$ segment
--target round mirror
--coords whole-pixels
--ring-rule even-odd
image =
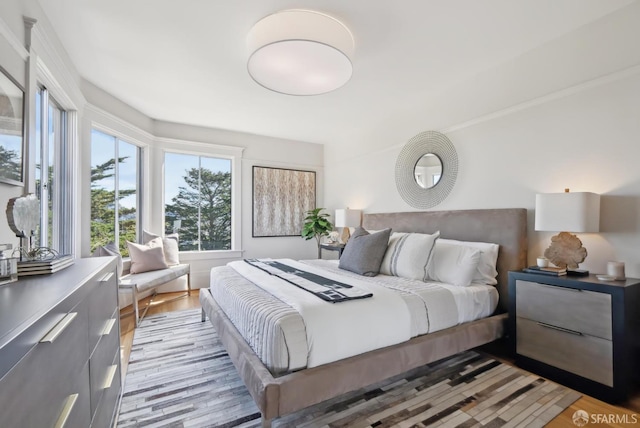
[[[453,188],[456,180],[458,168],[458,161],[455,149],[450,140],[443,134],[436,131],[427,131],[419,134],[408,141],[402,149],[396,161],[395,176],[397,188],[402,198],[411,206],[420,209],[426,209],[434,207],[444,200]]]
[[[442,175],[442,161],[436,154],[428,153],[422,156],[417,162],[414,169],[414,175],[416,183],[423,189],[429,189],[435,186],[439,182]]]

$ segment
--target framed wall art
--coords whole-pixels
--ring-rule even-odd
[[[0,182],[16,185],[23,185],[24,122],[23,123],[24,111],[24,91],[0,66]]]
[[[263,237],[300,236],[305,216],[305,212],[314,209],[316,204],[316,173],[312,171],[305,171],[267,167],[253,166],[253,214],[252,237]]]

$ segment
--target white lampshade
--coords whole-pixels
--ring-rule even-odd
[[[576,233],[578,232],[587,233],[599,231],[600,213],[600,195],[588,192],[566,192],[562,193],[537,194],[535,208],[535,231],[548,231],[559,232],[563,231]]]
[[[360,210],[350,209],[337,209],[335,212],[335,227],[355,227],[360,226],[361,222],[361,217],[362,211]]]
[[[247,66],[250,76],[259,84],[273,91],[291,95],[317,95],[332,91],[342,86],[350,79],[352,72],[351,56],[354,49],[354,42],[352,34],[346,26],[335,18],[322,13],[306,10],[285,10],[268,16],[257,22],[250,31],[247,40],[250,55]]]

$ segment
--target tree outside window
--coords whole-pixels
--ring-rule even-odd
[[[136,146],[99,131],[92,130],[91,191],[91,251],[110,242],[117,242],[122,256],[128,256],[126,241],[136,242],[138,229],[139,165],[140,149]]]
[[[231,159],[226,159],[175,153],[165,153],[165,233],[179,232],[180,251],[231,250]]]

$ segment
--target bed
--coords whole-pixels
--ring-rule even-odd
[[[526,209],[493,209],[489,210],[475,210],[364,214],[362,227],[373,230],[391,228],[396,232],[412,232],[429,234],[439,231],[442,238],[466,241],[491,242],[499,245],[496,288],[499,298],[495,315],[414,337],[403,342],[325,364],[288,373],[290,366],[283,366],[282,371],[274,370],[273,363],[265,364],[261,350],[254,351],[208,290],[201,290],[200,297],[204,319],[208,316],[239,373],[262,414],[262,426],[271,426],[271,420],[323,401],[403,373],[420,366],[490,342],[502,337],[506,318],[508,271],[521,269],[526,266]],[[226,268],[218,273],[230,276],[229,280],[234,280],[235,273]],[[285,355],[272,358],[290,361],[292,357]],[[238,281],[244,280],[243,276],[237,276]]]

